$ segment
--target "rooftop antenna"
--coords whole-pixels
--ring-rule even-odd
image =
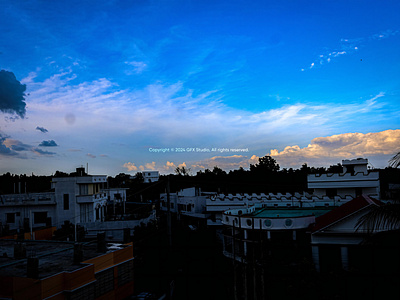
[[[88,169],[88,164],[87,162],[86,173],[89,174]]]

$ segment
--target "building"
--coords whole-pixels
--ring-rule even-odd
[[[298,193],[290,194],[292,193],[230,194],[221,194],[209,192],[201,192],[196,194],[195,189],[188,189],[180,191],[175,195],[171,193],[171,212],[178,213],[199,218],[207,218],[207,225],[222,225],[223,213],[228,210],[248,208],[258,204],[270,207],[332,207],[339,206],[350,201],[359,195],[363,194],[378,199],[384,198],[388,195],[395,194],[397,190],[393,188],[397,185],[391,181],[385,184],[389,187],[382,188],[382,183],[380,179],[380,175],[384,170],[372,170],[368,169],[368,160],[359,158],[351,160],[342,160],[343,169],[344,173],[313,174],[309,174],[307,178],[308,192]],[[167,199],[166,194],[161,194],[161,210],[167,211]],[[384,189],[385,193],[381,193]]]
[[[312,227],[311,241],[314,265],[318,271],[330,271],[334,269],[339,269],[348,270],[359,263],[358,253],[360,250],[360,246],[368,236],[366,228],[361,227],[356,230],[358,220],[376,206],[383,206],[383,203],[366,195],[362,195],[349,202],[317,218],[315,226]]]
[[[148,183],[157,182],[159,179],[159,171],[149,170],[142,172],[144,183]]]
[[[10,241],[0,240],[0,250],[3,255],[0,259],[0,298],[5,299],[109,299],[125,299],[133,294],[133,248],[131,244],[114,244],[108,245],[100,241],[78,244],[64,242],[40,241]]]
[[[100,222],[105,220],[108,205],[112,205],[116,204],[123,207],[126,200],[126,189],[107,189],[107,175],[86,175],[83,168],[78,168],[74,176],[64,177],[53,177],[51,184],[53,192],[16,194],[0,195],[0,203],[1,207],[0,220],[2,231],[23,229],[28,232],[32,227],[53,226],[60,228],[67,221],[73,224],[82,223]]]
[[[200,188],[191,188],[183,189],[175,193],[170,193],[170,211],[182,217],[188,217],[199,221],[202,220],[205,222],[210,216],[206,211],[206,202],[209,197],[215,193],[202,192]],[[167,211],[167,193],[160,194],[160,209],[163,211]]]
[[[52,179],[52,187],[55,191],[55,195],[57,203],[56,209],[57,223],[62,224],[66,220],[70,221],[74,224],[81,222],[86,222],[103,221],[105,217],[105,213],[107,205],[108,195],[104,190],[107,186],[107,175],[86,175],[81,168],[77,169],[78,176],[70,177],[57,177]]]
[[[340,199],[347,198],[352,199],[363,194],[377,199],[381,199],[380,186],[380,175],[379,170],[368,170],[368,159],[358,158],[351,160],[342,160],[343,173],[317,174],[309,174],[307,180],[309,189],[313,190],[313,195],[324,198],[324,197],[332,199]]]

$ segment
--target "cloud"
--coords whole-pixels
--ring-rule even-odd
[[[42,150],[40,149],[24,143],[18,140],[8,138],[0,135],[0,156],[3,155],[13,156],[17,158],[24,159],[28,158],[27,153],[33,153],[39,156],[52,156],[56,154],[57,153]]]
[[[145,170],[155,170],[156,168],[156,162],[152,161],[154,162],[148,163],[146,163],[145,166],[141,166],[139,167],[142,171]]]
[[[0,111],[7,113],[13,114],[14,113],[18,115],[19,117],[24,118],[26,111],[25,95],[26,85],[20,83],[12,72],[1,70],[0,73]]]
[[[333,160],[350,158],[365,157],[381,155],[392,155],[400,150],[400,130],[387,130],[382,132],[370,133],[347,133],[325,137],[318,137],[313,139],[307,147],[302,148],[297,145],[285,147],[281,152],[276,149],[272,149],[268,155],[273,156],[280,164],[289,166],[300,165],[304,163],[316,163],[325,159],[333,159]]]
[[[5,143],[7,139],[9,137],[0,133],[0,157],[3,156],[14,156],[19,154],[14,151],[16,150],[12,150],[10,146],[5,144]]]
[[[139,74],[143,72],[147,67],[147,64],[143,62],[139,61],[134,61],[128,62],[130,61],[126,61],[125,64],[126,64],[133,67],[133,69],[131,70],[126,71],[127,76],[128,75],[132,75],[134,73]]]
[[[96,156],[90,153],[87,153],[87,155],[85,155],[91,158],[96,158]]]
[[[137,171],[138,169],[137,165],[136,167],[134,163],[130,162],[127,163],[126,162],[123,166],[123,167],[128,169],[128,171]]]
[[[32,148],[32,152],[33,152],[38,155],[41,156],[52,156],[56,154],[57,153],[42,150],[38,148]]]
[[[156,170],[156,162],[152,161],[154,162],[148,163],[143,164],[145,165],[140,165],[138,168],[135,164],[135,163],[130,162],[126,163],[124,163],[123,167],[128,169],[128,171],[136,171],[140,169],[141,171],[148,170]]]
[[[42,141],[39,145],[39,146],[44,147],[53,147],[58,146],[54,140],[50,140],[46,141]]]
[[[352,54],[359,50],[360,45],[365,45],[368,41],[379,40],[391,37],[397,35],[400,31],[398,30],[387,30],[380,33],[374,34],[368,37],[360,38],[349,39],[343,38],[341,39],[337,50],[333,51],[328,51],[323,54],[318,55],[318,57],[315,61],[311,63],[309,69],[313,69],[315,67],[320,66],[326,63],[330,63],[333,59],[346,54]],[[305,71],[305,68],[302,68],[301,71]]]
[[[56,136],[69,138],[62,143],[70,148],[77,144],[82,151],[94,153],[98,150],[92,147],[102,147],[102,153],[108,153],[115,150],[115,140],[123,140],[125,145],[118,145],[122,157],[129,157],[128,148],[132,149],[142,143],[162,148],[181,147],[202,147],[249,148],[248,161],[253,153],[259,155],[267,149],[285,146],[283,140],[294,137],[309,140],[316,136],[327,135],[333,132],[343,132],[343,128],[349,124],[355,124],[359,127],[370,124],[369,120],[373,114],[374,121],[393,120],[395,115],[399,113],[398,107],[388,107],[382,99],[392,96],[381,92],[362,100],[358,97],[354,99],[344,99],[343,103],[333,101],[318,105],[304,102],[300,103],[291,97],[291,102],[277,108],[254,112],[241,109],[234,109],[223,104],[223,93],[217,90],[198,93],[186,87],[183,82],[168,84],[158,82],[139,89],[122,89],[115,83],[105,78],[76,84],[71,72],[64,72],[40,82],[30,83],[29,116],[23,123],[40,124],[46,114],[46,124]],[[148,153],[140,152],[134,165],[123,165],[126,169],[134,171],[157,168],[151,162],[156,161],[159,171],[171,172],[173,167],[166,165],[167,160],[177,166],[178,162],[166,157],[164,161],[160,161],[160,154],[155,154],[158,158],[145,158]],[[191,158],[187,156],[180,158],[195,172],[193,165],[212,169],[215,165],[215,161],[202,161],[198,158]],[[73,114],[75,121],[67,126],[64,118],[67,113]],[[240,163],[232,164],[232,168],[248,168],[249,163],[245,161]],[[129,160],[123,160],[117,163],[120,166]],[[72,130],[80,134],[71,134]],[[94,146],[93,140],[99,141]]]
[[[18,140],[11,139],[7,137],[7,138],[3,140],[3,144],[8,148],[14,151],[18,152],[27,151],[31,151],[33,146],[25,144]]]
[[[258,162],[258,155],[253,155],[250,157],[242,155],[232,155],[230,156],[216,156],[196,162],[190,165],[195,170],[201,170],[208,169],[212,170],[216,166],[226,171],[237,169],[241,167],[245,169],[249,169],[250,164],[254,164]]]
[[[37,130],[42,131],[40,132],[46,133],[49,131],[43,127],[41,127],[37,126],[36,129]]]

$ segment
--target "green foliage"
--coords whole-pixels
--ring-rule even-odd
[[[400,152],[397,153],[397,154],[392,157],[389,161],[389,166],[394,167],[392,168],[396,168],[400,166]]]
[[[259,160],[258,164],[254,165],[250,164],[250,171],[255,172],[275,172],[279,171],[280,167],[279,164],[277,164],[276,160],[272,158],[273,157],[266,155],[268,156],[261,157],[257,160]]]

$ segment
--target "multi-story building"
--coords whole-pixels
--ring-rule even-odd
[[[372,170],[368,169],[368,160],[359,158],[351,160],[343,160],[342,162],[344,173],[314,174],[308,175],[307,179],[309,192],[298,193],[290,194],[292,193],[230,194],[207,193],[203,192],[196,194],[195,189],[187,189],[171,195],[171,212],[184,214],[199,218],[206,218],[208,225],[221,225],[224,211],[235,209],[241,209],[251,207],[258,204],[268,207],[299,207],[303,208],[310,207],[332,207],[339,206],[350,201],[359,195],[364,194],[377,199],[381,199],[381,183],[379,170]],[[167,211],[166,194],[161,194],[161,210]]]
[[[380,199],[380,185],[379,170],[368,170],[368,159],[358,158],[359,159],[347,160],[342,160],[343,173],[317,174],[309,174],[307,179],[308,183],[308,188],[313,190],[313,195],[319,197],[338,198],[348,198],[352,199],[360,195],[364,194],[377,199]]]
[[[0,224],[10,230],[22,228],[26,230],[33,227],[47,226],[51,226],[61,227],[66,220],[74,224],[81,223],[87,223],[104,221],[106,215],[107,205],[115,201],[123,205],[126,199],[126,189],[107,189],[107,175],[86,175],[83,168],[78,168],[75,176],[63,177],[53,177],[51,185],[53,192],[16,194],[0,195]]]
[[[157,182],[159,179],[159,171],[149,170],[145,170],[147,171],[142,171],[142,175],[143,177],[144,183],[148,183]]]
[[[107,194],[104,190],[107,186],[107,175],[86,175],[78,170],[78,174],[81,176],[71,177],[57,177],[52,179],[52,187],[55,191],[55,196],[58,204],[56,207],[57,222],[62,223],[66,220],[70,221],[73,223],[100,221],[104,220],[107,203]]]

